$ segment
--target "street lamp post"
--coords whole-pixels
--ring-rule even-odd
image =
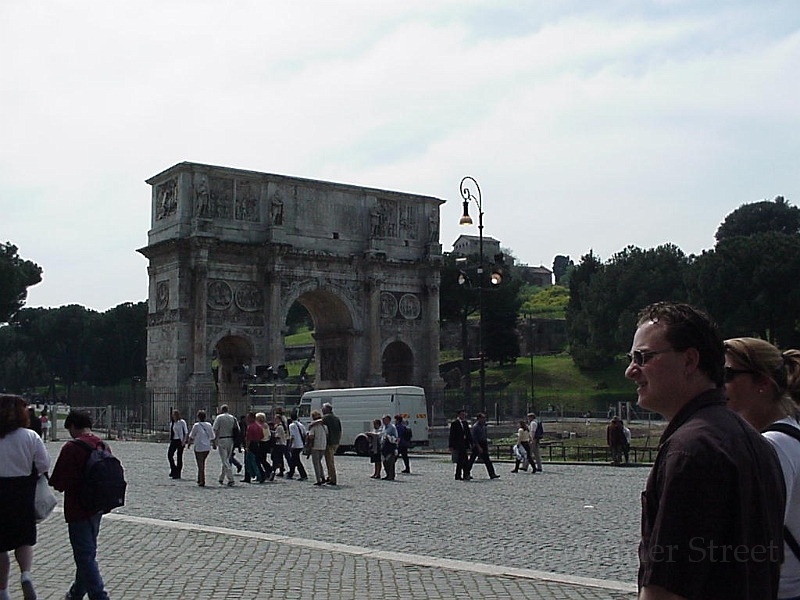
[[[460,193],[463,199],[463,214],[459,222],[460,225],[472,225],[473,221],[469,214],[469,202],[474,200],[478,208],[479,252],[479,263],[477,271],[479,288],[478,304],[479,312],[478,346],[479,352],[479,374],[480,378],[479,391],[481,410],[486,415],[485,390],[485,360],[483,344],[483,299],[484,283],[483,220],[482,200],[480,187],[474,178],[467,176],[460,181]],[[475,188],[478,194],[472,194],[471,185]]]
[[[530,376],[531,400],[531,404],[528,411],[531,412],[535,410],[534,390],[534,358],[533,353],[534,349],[533,338],[533,330],[534,326],[532,323],[532,318],[530,314],[526,313],[525,315],[527,320],[528,328],[528,346],[530,361]]]

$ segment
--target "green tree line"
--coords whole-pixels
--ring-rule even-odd
[[[638,311],[649,303],[665,300],[689,302],[706,310],[717,322],[724,337],[752,336],[763,338],[784,348],[800,346],[800,210],[779,196],[773,201],[764,201],[743,205],[727,216],[716,232],[715,247],[698,255],[687,255],[670,243],[646,251],[630,245],[603,264],[590,250],[569,274],[570,294],[567,310],[568,337],[571,355],[577,366],[584,369],[600,369],[612,363],[614,359],[629,348]]]
[[[109,386],[131,381],[133,377],[144,377],[146,370],[146,331],[147,303],[124,303],[101,314],[77,305],[49,309],[41,308],[24,308],[16,312],[0,330],[0,390],[11,392],[39,392],[50,396],[68,394],[71,387],[77,383],[100,386]]]

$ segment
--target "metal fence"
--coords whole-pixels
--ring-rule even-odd
[[[596,462],[611,463],[610,449],[606,446],[565,444],[560,442],[544,443],[539,447],[543,462]],[[653,462],[658,451],[658,447],[643,447],[631,446],[629,450],[629,463],[634,464],[648,464]],[[492,446],[495,457],[499,460],[514,459],[513,445],[507,444]]]
[[[259,395],[251,395],[247,392],[226,393],[214,390],[191,391],[187,390],[165,389],[94,390],[90,393],[70,394],[71,407],[87,411],[93,418],[95,431],[103,433],[110,439],[159,439],[168,435],[172,410],[178,410],[191,427],[199,410],[204,410],[209,420],[213,418],[223,404],[227,404],[232,415],[240,416],[251,410],[270,414],[279,407],[290,413],[299,403],[301,393],[293,386],[276,385],[270,390],[259,389]]]

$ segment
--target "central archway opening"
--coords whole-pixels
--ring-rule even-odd
[[[311,335],[313,342],[313,387],[320,388],[350,387],[354,372],[353,357],[353,319],[345,303],[331,291],[323,289],[318,289],[301,294],[296,301],[306,312],[312,322]],[[311,383],[310,356],[304,359],[310,363],[305,369],[306,383]],[[294,310],[295,320],[300,310],[293,305],[287,313],[287,327],[289,323],[289,314]]]

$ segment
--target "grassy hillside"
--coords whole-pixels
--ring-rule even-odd
[[[605,411],[608,405],[629,401],[635,404],[636,394],[634,385],[623,376],[627,363],[621,359],[605,370],[591,372],[579,371],[567,353],[557,355],[534,356],[533,367],[534,398],[536,407],[540,410],[548,409],[551,405],[555,408],[566,411],[594,412]],[[512,396],[524,398],[529,402],[531,391],[531,369],[529,357],[520,357],[515,365],[504,367],[487,367],[487,397],[496,395],[501,399]],[[478,386],[478,373],[473,371],[473,386]]]
[[[628,362],[619,359],[613,366],[601,371],[583,372],[577,369],[569,355],[563,353],[556,355],[534,356],[533,363],[534,398],[538,407],[544,408],[551,404],[564,410],[587,411],[603,411],[608,405],[621,401],[636,402],[635,386],[623,376]],[[500,367],[487,366],[486,377],[488,391],[504,396],[513,395],[529,398],[531,387],[531,370],[529,357],[519,357],[515,365]],[[314,341],[309,330],[285,337],[286,346],[313,345]],[[440,361],[445,362],[460,359],[460,352],[456,351],[441,352]],[[305,361],[291,361],[287,366],[291,375],[297,375]],[[478,372],[473,372],[473,384],[477,390]],[[313,377],[314,365],[313,361],[308,370],[309,377]]]

